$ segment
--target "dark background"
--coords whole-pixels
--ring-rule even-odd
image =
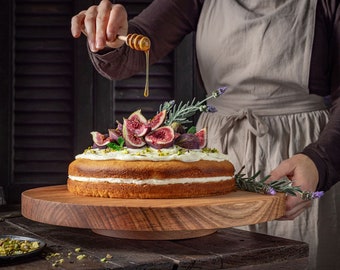
[[[150,95],[147,99],[143,95],[146,74],[141,73],[129,79],[118,81],[110,81],[100,76],[93,68],[89,60],[86,49],[86,42],[84,38],[73,40],[70,31],[71,17],[79,11],[99,2],[87,0],[12,0],[2,2],[0,13],[0,64],[0,186],[4,189],[7,203],[20,203],[21,191],[41,186],[65,184],[67,179],[67,170],[69,162],[73,160],[75,155],[92,144],[90,132],[94,130],[104,132],[115,125],[115,119],[120,120],[139,108],[147,116],[153,116],[163,101],[174,99],[186,101],[196,97],[202,97],[202,91],[197,84],[193,46],[194,34],[187,36],[178,49],[150,68]],[[125,5],[130,18],[136,15],[152,1],[114,1]]]

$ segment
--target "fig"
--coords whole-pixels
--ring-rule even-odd
[[[117,128],[115,128],[119,130],[122,131],[123,124],[121,123],[117,120],[116,119]]]
[[[149,127],[147,119],[143,116],[140,109],[131,114],[128,118],[127,127],[129,129],[133,129],[136,136],[141,137],[143,136],[150,131],[150,127]]]
[[[128,126],[130,124],[126,123],[130,120],[127,119],[124,119],[123,127],[122,130],[122,134],[125,141],[126,146],[130,148],[136,148],[143,147],[145,144],[143,137],[137,136],[134,129],[129,129]]]
[[[107,145],[111,141],[109,136],[102,134],[101,133],[96,131],[92,131],[91,133],[93,141],[95,145],[96,146],[100,147],[101,146]]]
[[[157,149],[166,148],[173,146],[174,142],[174,138],[175,134],[173,129],[169,126],[162,126],[152,131],[148,134],[145,136],[145,140],[148,145],[152,147]]]
[[[129,120],[133,120],[138,121],[145,124],[147,123],[147,119],[142,115],[141,110],[142,109],[140,109],[136,111],[131,114],[128,118]]]
[[[148,133],[150,131],[150,127],[146,124],[141,122],[137,119],[124,119],[124,124],[127,129],[134,133],[137,137],[141,137]]]
[[[173,128],[175,132],[182,134],[185,133],[185,129],[182,124],[181,124],[178,122],[173,122],[172,124],[171,122],[171,127]]]
[[[190,149],[199,149],[200,147],[200,141],[198,137],[194,134],[190,133],[186,133],[182,134],[176,139],[175,144],[183,148]]]
[[[122,131],[120,129],[116,128],[117,129],[108,129],[109,135],[110,140],[113,141],[118,141],[116,140],[120,137],[122,137]]]
[[[206,128],[204,128],[194,134],[199,138],[199,147],[200,149],[205,147],[207,142],[207,137]]]
[[[148,121],[149,123],[149,127],[150,125],[151,130],[155,130],[156,129],[162,125],[166,117],[166,110],[164,110],[160,112],[156,115],[150,120]]]

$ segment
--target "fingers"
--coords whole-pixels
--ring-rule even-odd
[[[86,11],[86,15],[84,19],[84,29],[87,35],[87,38],[91,51],[95,52],[99,50],[96,47],[96,22],[97,12],[97,8],[96,6],[92,6]]]
[[[75,38],[79,38],[82,32],[85,16],[85,11],[83,11],[78,14],[72,17],[71,24],[71,32],[73,37]]]
[[[270,173],[271,177],[266,181],[269,182],[286,177],[292,181],[292,185],[300,187],[301,190],[311,192],[315,191],[317,186],[319,177],[317,169],[314,163],[308,156],[301,154],[296,154],[290,158],[283,161]],[[287,196],[286,205],[286,212],[284,217],[280,218],[280,220],[289,220],[293,219],[302,213],[304,210],[312,205],[312,201],[307,201],[300,198],[300,193],[297,197],[291,196]]]
[[[125,9],[122,5],[117,4],[112,7],[110,14],[108,25],[106,32],[107,40],[111,42],[116,40],[116,35],[121,35],[126,36],[128,28],[127,23],[127,13]]]
[[[291,176],[293,171],[294,171],[295,167],[293,164],[291,164],[290,160],[284,160],[273,170],[272,170],[270,174],[270,178],[267,181],[277,180],[282,178]]]
[[[123,42],[116,39],[117,34],[126,35],[128,30],[127,13],[125,9],[122,5],[118,4],[113,5],[109,0],[102,0],[98,6],[92,6],[76,15],[71,19],[71,30],[73,37],[78,38],[81,34],[82,31],[86,33],[89,45],[91,51],[96,52],[108,46],[115,48],[122,46]]]
[[[301,199],[297,197],[293,197],[289,196],[287,197],[286,206],[286,212],[284,216],[279,219],[280,220],[292,220],[298,216],[308,208],[312,206],[312,201],[304,201]]]
[[[99,50],[104,48],[105,47],[107,38],[106,33],[110,16],[112,5],[109,1],[104,0],[103,2],[102,0],[98,6],[95,21],[96,29],[93,29],[95,34],[95,41],[94,39],[96,49]]]

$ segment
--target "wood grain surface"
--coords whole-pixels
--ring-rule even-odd
[[[242,191],[236,191],[225,195],[199,198],[181,199],[118,199],[87,197],[76,196],[68,192],[66,185],[33,188],[22,193],[22,212],[23,216],[32,220],[44,223],[69,227],[90,228],[96,233],[114,237],[136,239],[156,239],[160,240],[181,239],[203,236],[212,233],[218,229],[259,223],[279,218],[285,214],[285,194],[265,195]]]

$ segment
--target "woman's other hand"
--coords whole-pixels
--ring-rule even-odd
[[[98,6],[92,6],[87,9],[80,12],[71,19],[71,32],[74,38],[80,37],[82,32],[86,34],[90,49],[92,52],[96,52],[105,48],[106,47],[117,48],[123,45],[123,41],[117,39],[117,35],[121,35],[126,36],[128,31],[127,13],[124,7],[119,4],[113,4],[108,0],[102,0]]]
[[[298,154],[280,163],[279,166],[270,173],[270,178],[266,181],[268,182],[286,177],[287,177],[292,181],[294,186],[299,186],[304,191],[310,191],[314,192],[317,186],[319,177],[317,169],[313,161],[307,156],[303,154]],[[286,211],[285,215],[279,220],[291,220],[301,214],[304,210],[312,205],[312,201],[303,200],[298,196],[296,197],[288,195],[286,202]]]

